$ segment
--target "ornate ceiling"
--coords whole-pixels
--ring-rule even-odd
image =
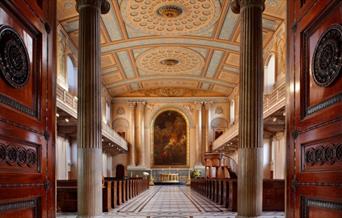
[[[240,35],[239,16],[231,11],[230,0],[109,0],[111,5],[110,13],[102,16],[101,23],[101,39],[102,53],[101,62],[102,72],[102,83],[113,97],[122,96],[132,97],[155,96],[164,96],[168,94],[172,96],[229,96],[232,91],[239,83],[239,41]],[[266,8],[263,18],[263,25],[264,47],[266,48],[284,21],[286,10],[286,0],[266,0]],[[75,48],[70,50],[75,51],[78,45],[78,15],[75,9],[75,0],[58,0],[58,18],[62,31],[67,35]]]

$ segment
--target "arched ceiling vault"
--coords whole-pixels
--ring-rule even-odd
[[[184,95],[211,96],[229,96],[239,82],[239,44],[240,36],[239,15],[234,14],[231,10],[230,0],[109,0],[111,8],[109,13],[101,17],[101,73],[103,85],[107,88],[112,97],[125,96],[129,97],[162,96],[168,93],[184,93]],[[284,22],[286,9],[286,0],[266,0],[266,8],[263,18],[263,26],[264,48],[269,44],[277,31]],[[69,38],[74,47],[70,49],[74,54],[78,46],[78,15],[75,9],[75,0],[58,0],[57,10],[60,27],[65,35]]]

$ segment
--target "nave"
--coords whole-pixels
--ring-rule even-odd
[[[203,218],[218,217],[231,218],[235,217],[238,213],[229,211],[221,205],[216,204],[209,199],[201,195],[187,186],[179,185],[172,185],[170,186],[165,185],[153,186],[137,197],[130,200],[119,207],[108,213],[103,213],[103,217],[116,217],[152,218],[157,217],[162,218],[166,217],[181,218]],[[261,217],[270,218],[284,218],[284,212],[264,212]],[[63,218],[75,218],[76,214],[65,214],[60,214],[56,217]]]

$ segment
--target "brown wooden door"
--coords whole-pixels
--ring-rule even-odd
[[[342,218],[342,81],[342,0],[299,0],[297,1],[288,1],[288,90],[289,96],[288,100],[287,141],[287,170],[288,174],[287,187],[287,217],[308,217],[327,218]]]
[[[55,217],[55,198],[54,194],[55,180],[54,159],[55,121],[55,82],[54,57],[55,45],[54,41],[55,17],[55,0],[0,0],[0,7],[0,217],[22,218],[37,217]]]

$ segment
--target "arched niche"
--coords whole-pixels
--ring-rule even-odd
[[[222,118],[216,118],[211,121],[211,128],[213,129],[214,133],[214,138],[215,140],[222,135],[224,131],[228,128],[228,121],[226,119]]]
[[[153,167],[187,167],[189,164],[189,123],[187,117],[181,111],[173,109],[166,109],[157,113],[152,121],[151,148],[151,161]]]
[[[121,136],[126,139],[127,134],[129,129],[129,124],[128,120],[127,120],[123,118],[118,118],[114,120],[112,124],[114,130]]]

